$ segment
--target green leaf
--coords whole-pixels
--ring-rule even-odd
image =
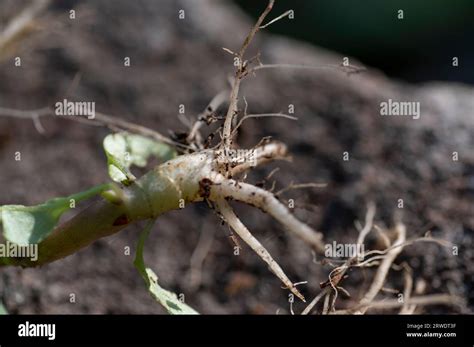
[[[84,200],[110,189],[111,184],[104,184],[76,194],[66,197],[51,199],[42,204],[34,206],[12,205],[7,205],[0,207],[0,221],[3,226],[3,235],[10,242],[23,246],[40,242],[49,235],[56,225],[62,214],[71,208],[71,204]]]
[[[144,262],[143,254],[144,244],[154,224],[154,220],[149,222],[141,234],[138,242],[134,264],[138,271],[139,271],[148,287],[150,293],[156,301],[162,305],[169,313],[174,315],[183,314],[199,314],[199,313],[178,299],[178,296],[172,292],[162,288],[158,283],[158,276],[149,268],[147,268]]]
[[[0,315],[8,315],[8,312],[2,302],[0,300]]]
[[[135,180],[135,176],[131,173],[130,168],[133,164],[139,167],[145,167],[150,156],[154,156],[163,162],[175,157],[176,153],[172,147],[168,145],[140,135],[132,134],[122,132],[109,135],[103,140],[103,145],[107,158],[109,176],[115,181],[128,185]]]

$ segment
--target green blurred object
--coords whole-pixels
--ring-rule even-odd
[[[391,75],[396,75],[409,80],[441,79],[474,81],[474,72],[471,66],[468,72],[452,68],[452,56],[458,56],[465,66],[471,61],[474,55],[471,40],[474,33],[474,1],[470,0],[363,0],[303,0],[297,1],[277,0],[269,19],[275,17],[289,9],[295,10],[295,18],[291,20],[286,18],[269,27],[272,32],[308,41],[317,45],[360,59],[366,64],[381,68]],[[267,1],[235,0],[243,9],[255,17],[260,14]],[[399,19],[399,10],[403,10],[403,19]]]
[[[142,276],[152,297],[166,309],[169,314],[174,315],[195,315],[199,313],[189,306],[180,300],[176,294],[161,287],[158,283],[158,277],[151,269],[147,267],[144,261],[144,254],[143,256],[145,242],[156,220],[153,220],[148,222],[148,223],[140,235],[137,246],[134,264],[137,269]]]
[[[0,302],[0,315],[7,315],[8,313],[5,307],[1,301]]]

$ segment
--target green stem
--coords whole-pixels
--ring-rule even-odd
[[[85,191],[75,194],[71,195],[66,198],[69,200],[73,199],[77,202],[83,201],[107,191],[113,188],[111,183],[105,183],[107,184],[102,184],[91,188]]]
[[[56,227],[53,232],[38,244],[38,261],[32,261],[28,258],[5,257],[0,259],[0,266],[13,265],[27,267],[33,267],[46,264],[70,255],[87,246],[98,239],[111,235],[121,230],[130,224],[143,220],[155,218],[168,211],[179,208],[181,198],[186,202],[199,201],[199,181],[210,174],[207,169],[212,158],[211,152],[203,154],[184,155],[156,167],[131,185],[120,190],[117,186],[108,184],[95,187],[85,192],[71,195],[71,199],[82,200],[101,193],[104,199],[89,206],[71,219]]]

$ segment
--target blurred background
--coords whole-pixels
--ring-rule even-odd
[[[371,0],[362,1],[352,0],[337,0],[303,1],[279,0],[275,6],[275,13],[282,13],[289,9],[295,10],[295,23],[290,28],[282,21],[268,28],[272,32],[298,39],[350,56],[355,56],[366,64],[383,70],[387,75],[413,82],[419,82],[437,80],[474,83],[474,47],[471,43],[474,32],[474,3],[469,0],[448,1],[440,0],[389,0],[385,1]],[[260,14],[262,5],[260,1],[244,0],[236,0],[242,9],[255,18]],[[463,69],[457,69],[452,66],[452,57],[458,57]],[[398,20],[398,10],[404,10],[404,20]]]
[[[295,199],[295,216],[324,233],[327,242],[355,242],[358,220],[363,223],[369,201],[377,206],[375,222],[389,233],[396,215],[406,224],[409,239],[429,233],[458,245],[459,255],[454,257],[451,249],[425,243],[408,246],[396,261],[409,265],[422,294],[448,293],[466,298],[466,307],[432,306],[417,309],[417,313],[462,313],[474,308],[474,151],[474,100],[472,52],[473,6],[470,1],[374,1],[279,0],[269,19],[294,8],[295,20],[283,19],[257,36],[249,51],[249,56],[260,52],[263,63],[338,64],[349,54],[352,64],[368,66],[366,72],[349,76],[339,70],[294,71],[264,70],[244,81],[242,89],[251,113],[284,112],[292,105],[299,121],[263,119],[247,120],[237,140],[242,147],[252,147],[266,135],[287,143],[294,158],[292,163],[282,162],[257,170],[248,177],[248,182],[261,182],[274,168],[281,168],[273,177],[277,190],[294,183],[328,183],[326,188],[288,191],[281,199]],[[234,73],[233,58],[221,48],[238,50],[259,12],[267,5],[262,1],[184,0],[68,0],[52,2],[31,24],[16,44],[0,52],[0,107],[19,109],[39,109],[61,100],[95,101],[97,111],[167,133],[183,133],[189,130],[177,117],[180,104],[185,106],[185,118],[192,121],[216,94],[228,87],[229,76]],[[202,203],[161,216],[146,245],[146,262],[155,270],[163,287],[185,295],[186,302],[202,313],[251,314],[290,313],[287,293],[262,261],[246,247],[236,258],[228,228]],[[99,241],[68,258],[37,269],[0,268],[0,298],[10,313],[164,313],[148,294],[131,261],[140,226],[132,226],[118,234]],[[29,120],[0,117],[0,204],[34,205],[56,196],[66,196],[109,180],[101,141],[111,130],[53,117],[42,118],[43,133]],[[299,288],[308,299],[316,296],[332,267],[319,264],[308,246],[281,229],[280,225],[254,208],[234,204],[240,217],[280,264],[292,280],[309,282]],[[421,118],[380,116],[380,103],[388,99],[421,102]],[[351,271],[345,285],[352,298],[338,298],[338,309],[352,304],[366,291],[373,271]],[[0,31],[32,2],[28,0],[1,0],[0,5]],[[394,298],[403,287],[403,273],[393,271],[387,281],[388,290],[380,298]],[[370,234],[367,247],[375,249],[382,247],[376,233]],[[403,22],[395,18],[398,8],[405,9]],[[299,313],[306,305],[297,301],[293,309]],[[452,56],[459,56],[459,66],[453,69]],[[22,67],[14,66],[14,57],[21,57]],[[131,67],[124,66],[124,57],[130,57]],[[15,161],[15,152],[21,152],[21,161]],[[132,249],[131,256],[124,253],[126,246]],[[70,10],[75,9],[75,19],[70,19]],[[70,294],[75,294],[76,302],[70,303]],[[458,153],[459,160],[453,161],[453,152]],[[346,151],[351,160],[342,160]]]

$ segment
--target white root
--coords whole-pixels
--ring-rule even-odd
[[[325,249],[321,233],[315,231],[307,225],[299,220],[271,193],[265,190],[249,184],[229,179],[224,179],[218,184],[212,186],[211,193],[211,200],[219,200],[222,198],[231,198],[259,208],[269,214],[283,225],[290,231],[313,247],[317,252],[324,253]]]
[[[368,309],[380,309],[378,310],[398,308],[406,304],[411,306],[414,305],[422,306],[433,305],[441,305],[460,306],[464,306],[465,304],[464,300],[460,297],[452,295],[446,294],[432,294],[430,295],[418,296],[414,296],[404,302],[401,302],[397,299],[389,299],[385,300],[373,301],[365,306],[358,305],[352,309],[342,310],[338,310],[331,313],[332,314],[350,314],[354,312],[354,309],[359,309],[364,311],[364,312]]]
[[[404,289],[403,294],[404,300],[404,304],[400,310],[399,314],[413,314],[416,308],[416,305],[409,305],[408,302],[411,296],[413,288],[413,284],[412,271],[410,267],[406,264],[404,266]]]
[[[228,90],[224,90],[217,94],[209,103],[203,112],[199,114],[196,121],[191,128],[186,140],[187,143],[192,143],[196,138],[196,142],[200,149],[204,149],[202,147],[202,137],[200,133],[200,129],[202,125],[206,123],[206,118],[216,111],[227,99]]]
[[[322,291],[320,292],[302,312],[301,315],[308,315],[314,307],[321,299],[323,297],[330,291],[329,287],[327,287]]]
[[[190,263],[190,267],[188,275],[189,277],[189,287],[191,290],[195,290],[201,285],[202,281],[202,269],[204,261],[210,250],[214,239],[214,228],[211,227],[206,224],[201,227],[201,231],[199,239],[195,249],[191,256]]]
[[[296,184],[293,182],[291,182],[290,185],[274,193],[275,196],[279,196],[286,192],[290,190],[300,189],[313,188],[322,188],[327,186],[327,184],[325,183],[313,183],[315,182],[309,183],[302,183]]]
[[[32,3],[27,7],[18,15],[11,20],[0,34],[0,57],[2,57],[7,50],[8,46],[12,44],[26,31],[31,27],[35,19],[43,10],[47,8],[51,1],[52,0],[38,0],[30,2]]]
[[[263,29],[280,20],[288,16],[294,11],[291,10],[289,10],[277,17],[272,20],[264,25],[260,26],[259,29]]]
[[[397,223],[395,230],[397,234],[397,238],[392,246],[393,248],[386,254],[377,270],[376,274],[372,283],[368,291],[360,301],[358,306],[362,307],[354,313],[358,314],[364,314],[378,293],[379,293],[383,286],[387,275],[395,259],[398,255],[403,249],[403,247],[395,247],[401,245],[405,242],[406,236],[406,228],[402,223]]]
[[[265,113],[263,114],[245,114],[239,121],[232,131],[232,135],[236,134],[238,130],[242,125],[245,120],[253,118],[266,118],[270,117],[281,118],[285,118],[291,120],[298,120],[298,118],[296,117],[281,113]]]
[[[232,126],[234,117],[237,113],[238,109],[238,100],[241,81],[247,74],[244,58],[247,49],[256,34],[259,30],[264,20],[271,10],[272,10],[275,0],[269,0],[267,6],[247,36],[242,45],[237,56],[239,61],[239,66],[232,87],[231,93],[229,99],[229,107],[226,116],[223,128],[223,148],[226,150],[230,149],[232,144]]]
[[[235,214],[230,205],[224,199],[220,199],[216,201],[216,203],[219,210],[225,220],[229,225],[256,253],[260,257],[266,262],[271,270],[283,283],[291,292],[303,301],[305,301],[304,297],[297,289],[287,276],[282,269],[265,248],[250,232]]]
[[[272,142],[259,146],[254,149],[255,153],[255,162],[245,161],[239,165],[231,169],[231,176],[235,176],[248,170],[253,168],[267,163],[272,161],[288,159],[288,150],[286,145],[282,142],[272,141]]]
[[[364,227],[360,230],[359,235],[356,243],[360,245],[364,243],[366,237],[372,229],[373,225],[373,221],[375,216],[376,210],[375,204],[373,202],[369,203],[368,208],[365,219],[365,223]]]
[[[92,126],[99,126],[103,125],[115,130],[124,130],[151,138],[157,141],[161,142],[181,148],[192,149],[188,146],[176,142],[154,130],[137,124],[126,121],[118,117],[108,115],[98,112],[95,113],[95,118],[91,120],[79,117],[60,116],[56,115],[53,108],[49,107],[45,107],[40,109],[30,110],[20,110],[0,107],[0,117],[8,117],[22,119],[30,119],[34,121],[39,121],[41,117],[51,116],[58,117],[69,120]]]

